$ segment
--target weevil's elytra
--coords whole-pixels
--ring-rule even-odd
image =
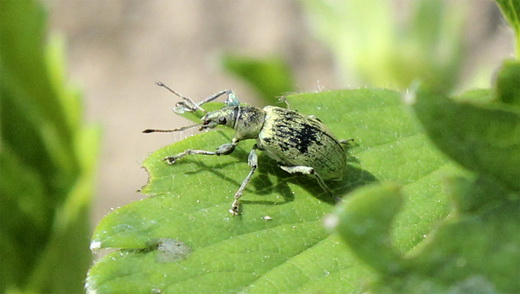
[[[232,153],[241,140],[256,139],[256,143],[248,156],[248,165],[252,168],[235,194],[230,213],[236,216],[239,212],[239,201],[246,187],[258,166],[258,158],[255,150],[265,151],[269,156],[278,162],[279,167],[288,173],[300,173],[314,176],[321,187],[330,194],[333,194],[323,180],[340,179],[346,166],[346,155],[339,141],[316,116],[306,116],[298,112],[275,106],[267,106],[262,109],[249,106],[241,106],[231,90],[224,90],[197,103],[192,100],[177,93],[161,83],[157,85],[164,87],[185,101],[176,104],[175,112],[180,112],[201,110],[205,112],[201,105],[216,99],[224,94],[228,95],[225,106],[219,110],[207,113],[201,118],[201,124],[170,130],[163,130],[147,129],[144,133],[181,131],[191,127],[199,126],[199,130],[214,128],[218,125],[223,125],[233,128],[236,133],[231,143],[227,143],[220,146],[214,151],[188,149],[181,153],[164,159],[169,164],[173,164],[184,156],[196,154],[201,155],[227,155]]]
[[[258,143],[260,147],[266,150],[268,155],[283,165],[290,166],[305,166],[312,167],[317,174],[324,180],[341,178],[341,176],[346,164],[346,155],[340,143],[332,134],[325,125],[313,117],[307,117],[297,112],[278,107],[268,106],[263,109],[266,114],[264,125],[258,137]]]

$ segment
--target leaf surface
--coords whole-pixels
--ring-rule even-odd
[[[96,249],[113,248],[117,250],[100,258],[90,270],[87,286],[89,290],[99,293],[122,292],[188,292],[192,293],[213,292],[238,292],[245,291],[253,293],[350,292],[360,291],[374,273],[347,250],[336,235],[331,235],[323,226],[323,217],[333,210],[334,200],[323,192],[314,179],[300,175],[290,175],[279,169],[274,161],[259,151],[259,169],[244,194],[242,204],[242,215],[233,218],[228,212],[234,194],[249,171],[247,156],[254,142],[243,141],[230,156],[188,156],[169,166],[162,159],[190,148],[211,150],[231,140],[234,131],[227,129],[220,129],[194,136],[159,150],[145,160],[144,166],[150,174],[149,182],[141,191],[152,196],[120,208],[104,218],[94,233],[92,247]],[[404,198],[402,210],[395,219],[392,238],[395,242],[399,252],[406,252],[420,242],[448,212],[445,195],[441,190],[439,175],[452,168],[444,157],[434,150],[401,104],[399,94],[393,91],[373,89],[360,89],[296,95],[288,97],[291,108],[305,114],[318,116],[338,138],[356,140],[348,151],[348,168],[342,181],[329,183],[337,196],[344,196],[355,188],[377,181],[391,181],[402,185],[409,198]]]

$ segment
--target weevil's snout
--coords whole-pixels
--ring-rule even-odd
[[[202,130],[210,128],[214,128],[219,125],[225,125],[229,127],[233,127],[236,115],[235,107],[226,107],[217,111],[211,112],[202,117],[202,121],[201,125],[200,130]]]
[[[206,118],[206,116],[205,115],[202,119],[202,122],[200,127],[199,130],[202,130],[200,131],[210,128],[215,128],[218,124],[217,122],[211,119]]]

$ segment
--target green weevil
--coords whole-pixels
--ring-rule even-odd
[[[346,154],[341,144],[349,141],[338,140],[316,116],[306,116],[296,111],[274,106],[267,106],[261,109],[256,107],[241,105],[232,90],[224,90],[209,97],[198,103],[187,97],[183,96],[161,83],[156,83],[184,100],[176,104],[174,111],[178,113],[200,110],[207,113],[201,118],[201,123],[171,130],[148,129],[143,131],[144,133],[181,131],[193,127],[199,127],[199,130],[212,129],[219,125],[223,125],[234,129],[236,133],[231,143],[223,144],[214,151],[190,149],[173,156],[166,157],[164,160],[171,165],[187,155],[227,155],[232,153],[240,141],[250,139],[256,139],[256,143],[250,152],[248,158],[248,164],[251,169],[234,196],[234,200],[229,211],[234,216],[239,213],[240,199],[246,187],[258,166],[256,150],[265,151],[268,156],[277,161],[280,168],[289,173],[299,173],[314,176],[321,187],[332,196],[333,194],[324,181],[341,179],[344,170],[346,166]],[[224,108],[208,113],[200,106],[214,100],[223,95],[227,95]]]

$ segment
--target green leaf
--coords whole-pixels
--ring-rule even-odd
[[[337,217],[330,217],[328,222],[335,226],[335,228],[342,237],[344,241],[351,245],[351,249],[363,260],[377,270],[389,274],[397,272],[402,270],[402,262],[399,255],[393,248],[391,234],[392,222],[402,205],[402,198],[398,190],[398,186],[387,184],[382,186],[376,185],[358,189],[350,195],[344,204],[340,205],[336,213]]]
[[[50,204],[46,200],[41,176],[33,170],[29,168],[18,158],[16,153],[4,146],[0,155],[0,195],[2,195],[0,209],[0,222],[2,226],[0,233],[0,252],[9,252],[9,254],[2,254],[2,263],[10,267],[0,266],[0,275],[4,285],[21,284],[26,275],[31,269],[31,264],[27,261],[35,258],[42,247],[41,240],[45,240],[50,223]],[[32,233],[27,234],[28,230]]]
[[[518,178],[520,171],[520,109],[501,104],[474,104],[467,102],[457,102],[437,93],[433,92],[422,86],[417,92],[412,108],[423,125],[433,143],[448,156],[469,170],[498,181],[503,185],[515,191],[520,191],[520,182]]]
[[[457,101],[465,101],[473,103],[489,103],[494,102],[495,96],[492,90],[488,89],[472,89],[474,90],[469,90],[463,93],[458,96],[454,97]]]
[[[222,57],[222,62],[225,69],[233,74],[249,83],[260,95],[266,104],[273,104],[277,102],[277,97],[285,94],[294,91],[294,83],[292,74],[287,64],[283,62],[280,58],[271,57],[271,58],[258,59],[249,57],[227,54]]]
[[[499,70],[495,85],[497,101],[504,103],[509,104],[520,107],[520,62],[512,60],[509,60],[504,62],[501,69]]]
[[[245,292],[259,293],[274,292],[294,293],[309,292],[359,292],[375,273],[341,245],[340,239],[326,231],[322,225],[323,217],[332,210],[333,199],[324,193],[314,179],[300,175],[290,175],[282,171],[266,154],[259,152],[259,168],[242,199],[242,216],[232,218],[228,212],[234,194],[249,171],[247,156],[254,142],[243,141],[230,156],[194,156],[183,158],[170,167],[162,159],[190,148],[213,150],[221,144],[230,142],[234,132],[228,128],[197,135],[161,149],[145,160],[144,165],[150,175],[148,184],[141,191],[152,196],[121,208],[106,216],[96,228],[92,241],[92,248],[96,251],[107,248],[118,249],[99,259],[89,271],[87,288],[98,293],[127,292]],[[349,165],[343,180],[329,185],[341,197],[356,188],[375,181],[392,181],[402,185],[405,193],[401,212],[396,217],[391,236],[397,253],[403,253],[415,247],[447,214],[446,196],[442,193],[439,175],[454,169],[431,146],[402,106],[399,93],[386,90],[360,89],[288,96],[291,107],[305,114],[318,116],[338,138],[354,139],[355,143],[349,150]]]
[[[72,131],[66,119],[66,115],[61,107],[60,99],[52,85],[49,78],[44,49],[45,41],[45,15],[42,7],[31,1],[16,1],[10,0],[0,2],[0,39],[0,55],[2,74],[2,83],[5,88],[4,93],[6,99],[13,97],[13,112],[21,110],[22,114],[9,115],[11,120],[18,124],[14,116],[22,118],[26,120],[19,129],[4,128],[8,133],[6,141],[19,152],[23,150],[27,153],[24,157],[30,158],[37,157],[32,163],[43,169],[58,167],[63,170],[73,171],[76,166],[71,152],[72,144]],[[47,154],[50,158],[41,157],[40,147],[37,143],[41,140],[45,147],[53,150]],[[13,131],[16,135],[10,135]]]
[[[408,276],[401,280],[393,282],[404,284],[403,292],[397,291],[393,293],[409,292],[413,289],[420,289],[425,287],[432,287],[421,292],[425,293],[458,291],[468,293],[475,293],[479,291],[486,293],[518,293],[520,289],[517,279],[520,260],[520,253],[518,249],[520,244],[520,237],[518,224],[520,212],[520,202],[520,201],[508,201],[479,215],[465,216],[447,223],[440,228],[436,234],[434,240],[424,248],[422,254],[413,262],[422,265],[414,268],[416,272],[410,271]],[[498,240],[492,236],[500,236]]]
[[[408,87],[413,80],[420,79],[442,88],[449,89],[456,86],[465,56],[462,40],[463,17],[467,8],[454,1],[422,0],[413,2],[409,10],[410,19],[402,21],[402,15],[394,15],[391,2],[383,0],[370,0],[316,1],[308,0],[302,2],[317,36],[329,47],[337,60],[340,67],[348,78],[348,85],[389,87],[402,89]]]
[[[503,15],[513,29],[515,36],[516,42],[517,58],[520,58],[520,0],[496,0],[496,2],[502,12]]]
[[[359,189],[339,207],[334,217],[330,217],[332,223],[352,250],[379,273],[377,280],[369,286],[372,293],[518,293],[520,286],[517,279],[520,260],[520,221],[520,196],[508,193],[499,186],[484,178],[459,177],[450,177],[448,186],[457,205],[457,210],[430,236],[411,251],[402,256],[396,255],[395,244],[391,243],[388,237],[395,224],[391,222],[398,212],[401,196],[395,186],[387,185]]]
[[[33,0],[2,0],[0,5],[0,98],[0,210],[2,227],[0,231],[0,252],[9,252],[9,257],[2,258],[0,292],[33,293],[73,293],[83,291],[85,274],[91,260],[85,236],[89,235],[89,210],[93,186],[97,150],[99,145],[99,130],[85,128],[82,121],[81,94],[66,84],[66,71],[64,63],[63,41],[55,37],[46,39],[46,15],[41,3]]]
[[[520,114],[516,106],[500,103],[508,99],[494,97],[489,90],[470,91],[454,101],[425,87],[421,86],[410,101],[413,110],[430,138],[442,151],[471,172],[445,177],[445,190],[452,200],[455,209],[445,221],[440,223],[436,230],[410,251],[399,254],[399,238],[389,241],[388,237],[399,225],[399,217],[404,211],[398,211],[399,198],[406,197],[406,191],[400,196],[391,185],[357,190],[338,210],[337,215],[330,218],[335,220],[335,226],[354,253],[379,273],[369,288],[373,293],[518,293],[520,289],[517,279],[520,260],[520,196],[517,178],[519,173],[520,127]],[[500,72],[497,93],[513,81]]]

